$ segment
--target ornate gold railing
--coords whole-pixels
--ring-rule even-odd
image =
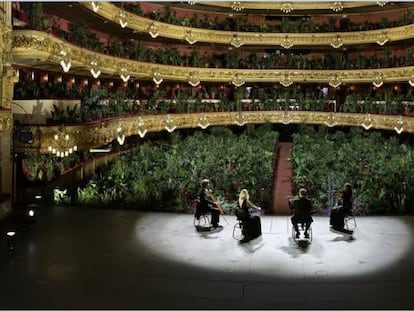
[[[395,131],[399,133],[403,132],[414,133],[414,118],[391,115],[376,115],[349,113],[315,112],[305,111],[245,111],[241,112],[226,112],[158,115],[146,115],[116,119],[90,124],[69,126],[65,126],[65,132],[74,138],[79,151],[104,145],[116,140],[119,135],[131,136],[136,135],[143,137],[148,132],[158,132],[167,130],[171,132],[176,129],[195,128],[205,128],[209,126],[237,125],[269,123],[294,124],[318,124],[330,127],[341,126],[355,126],[367,129],[381,129]],[[49,153],[48,148],[53,142],[54,134],[62,130],[62,126],[27,126],[21,127],[17,126],[15,130],[28,132],[32,134],[33,139],[32,143],[25,143],[16,138],[14,142],[15,152],[30,152]],[[19,133],[16,133],[15,137],[20,137]]]
[[[95,13],[104,18],[139,32],[149,33],[154,38],[158,36],[180,40],[186,40],[191,43],[200,42],[228,44],[238,47],[242,45],[277,46],[292,46],[296,45],[303,46],[333,46],[338,48],[344,45],[351,45],[373,43],[377,43],[382,45],[390,41],[396,41],[414,38],[414,25],[409,25],[384,29],[366,31],[346,32],[318,33],[265,33],[243,32],[210,30],[198,28],[186,27],[169,24],[156,21],[127,12],[108,2],[99,2],[99,10]],[[93,12],[92,2],[81,2],[79,3]]]
[[[329,83],[336,85],[343,83],[374,83],[378,85],[387,82],[403,82],[414,81],[414,66],[393,68],[350,70],[305,70],[283,69],[261,70],[206,68],[189,67],[162,65],[129,60],[95,52],[67,43],[46,33],[32,30],[13,31],[13,47],[12,51],[14,64],[25,65],[42,69],[45,64],[54,64],[57,71],[61,70],[59,63],[62,59],[62,53],[64,49],[67,58],[71,61],[71,73],[90,74],[91,62],[95,60],[103,76],[109,77],[120,76],[121,69],[132,77],[140,79],[152,79],[158,83],[164,80],[176,81],[209,82],[217,82],[232,83],[239,85],[248,82],[281,83],[285,85],[297,82],[308,83]]]
[[[243,1],[240,2],[244,9],[263,10],[281,10],[285,8],[290,7],[294,10],[330,10],[338,4],[338,2],[319,2],[287,1],[257,2]],[[346,1],[342,2],[339,2],[344,9],[357,8],[373,6],[379,6],[373,1],[369,2]],[[213,6],[225,8],[233,9],[235,3],[230,1],[218,1],[214,2],[204,1],[202,2],[198,2],[197,4],[209,6]]]

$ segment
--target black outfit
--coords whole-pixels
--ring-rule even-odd
[[[202,188],[199,193],[200,202],[197,207],[196,213],[196,217],[206,213],[211,213],[211,224],[214,228],[218,227],[220,212],[219,210],[215,208],[215,202],[210,199],[209,196],[209,192],[207,188]]]
[[[344,228],[344,214],[343,209],[340,205],[339,207],[335,208],[332,209],[330,215],[330,223],[331,227],[335,230],[342,231]]]
[[[308,234],[308,231],[313,220],[311,213],[313,208],[312,204],[310,200],[304,197],[302,197],[298,199],[293,201],[293,204],[294,214],[291,218],[291,221],[295,229],[297,235],[299,235],[299,231],[298,224],[305,224],[305,236],[309,235]]]
[[[238,209],[236,213],[237,219],[242,221],[242,230],[243,238],[240,242],[246,242],[254,239],[258,237],[262,234],[261,227],[261,221],[259,216],[252,216],[249,211],[248,207],[247,200],[243,200],[241,207],[238,200],[237,203]]]
[[[342,205],[343,211],[345,215],[352,215],[352,189],[345,189],[342,193]]]
[[[332,227],[332,229],[345,233],[352,233],[352,231],[346,230],[344,229],[345,225],[345,217],[348,216],[352,215],[352,189],[345,189],[342,193],[341,200],[342,198],[342,205],[338,205],[340,206],[331,210],[330,219],[330,224]]]

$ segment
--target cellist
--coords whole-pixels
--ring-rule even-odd
[[[212,228],[216,228],[221,227],[223,226],[219,225],[219,220],[221,212],[221,208],[218,202],[213,200],[214,196],[211,193],[208,187],[209,187],[209,182],[211,182],[207,179],[203,179],[201,182],[201,188],[199,193],[200,201],[200,207],[203,213],[207,213],[210,212],[211,214],[211,224]]]

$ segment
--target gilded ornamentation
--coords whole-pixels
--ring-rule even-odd
[[[342,83],[371,83],[377,78],[381,76],[384,81],[391,82],[408,82],[412,77],[414,66],[378,69],[344,70],[270,70],[226,69],[214,68],[197,68],[197,77],[201,82],[224,82],[230,83],[236,75],[243,77],[244,81],[267,82],[276,82],[284,81],[287,76],[293,82],[327,83],[332,82],[332,77],[340,76]],[[160,76],[164,80],[187,81],[194,69],[180,66],[173,66],[147,63],[112,57],[104,54],[86,50],[66,43],[71,56],[72,65],[70,70],[85,74],[90,74],[91,59],[99,57],[100,61],[100,72],[112,75],[114,71],[119,72],[119,68],[124,68],[132,78],[153,79],[156,72],[156,81],[161,81]],[[55,62],[58,69],[61,59],[61,46],[64,42],[43,32],[22,30],[13,32],[13,58],[15,64],[38,63],[42,66],[42,62]]]
[[[0,132],[7,132],[11,130],[12,128],[13,121],[12,120],[12,115],[10,111],[8,111],[2,112],[4,111],[0,112]]]
[[[192,128],[237,124],[241,126],[250,123],[258,124],[270,123],[296,124],[300,123],[325,125],[330,127],[341,126],[354,126],[358,127],[391,130],[401,133],[403,132],[414,133],[414,118],[392,115],[368,115],[352,113],[341,113],[287,110],[289,111],[242,111],[205,113],[201,115],[197,113],[188,114],[146,115],[107,121],[91,125],[77,125],[65,127],[66,132],[74,138],[79,151],[98,147],[110,143],[117,143],[117,129],[122,128],[124,136],[138,135],[142,137],[148,132],[173,131],[177,129]],[[32,132],[34,140],[31,144],[23,143],[18,140],[14,142],[16,152],[28,151],[44,153],[48,153],[48,147],[53,139],[53,134],[59,130],[59,126],[25,126],[23,130]],[[0,131],[6,131],[11,129],[12,121],[10,114],[0,113]],[[18,125],[15,130],[20,130]]]
[[[151,25],[156,25],[156,36],[159,36],[181,40],[191,31],[197,38],[197,42],[203,42],[227,44],[234,42],[234,38],[246,45],[275,45],[275,42],[283,42],[287,34],[290,41],[295,43],[295,45],[306,45],[310,46],[321,45],[330,46],[333,42],[335,46],[344,44],[348,45],[352,45],[364,43],[377,43],[380,37],[380,42],[383,42],[384,32],[386,32],[387,41],[395,41],[408,39],[414,37],[414,25],[403,26],[377,30],[334,33],[336,32],[328,33],[264,33],[238,32],[210,30],[198,28],[192,28],[158,22],[155,23],[153,20],[132,14],[128,14],[128,27],[139,32],[148,32]],[[299,3],[295,1],[295,9],[305,8],[312,9],[318,8],[324,5],[329,8],[335,3],[340,3],[345,8],[349,7],[366,6],[368,3],[360,2],[328,2],[324,3],[306,2]],[[119,9],[109,2],[101,2],[99,11],[94,14],[99,14],[104,18],[111,21],[118,22],[113,13]],[[270,5],[277,6],[280,10],[284,2],[274,3],[266,2],[265,5]],[[89,10],[93,11],[93,9],[87,1],[79,3]],[[247,8],[247,2],[242,4]],[[231,7],[231,3],[228,2],[227,6]],[[216,1],[216,6],[220,3]],[[338,35],[340,39],[338,43]]]

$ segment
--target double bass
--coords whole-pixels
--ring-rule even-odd
[[[210,200],[214,201],[216,206],[222,216],[224,214],[224,210],[223,208],[213,194],[209,189],[208,195]]]

